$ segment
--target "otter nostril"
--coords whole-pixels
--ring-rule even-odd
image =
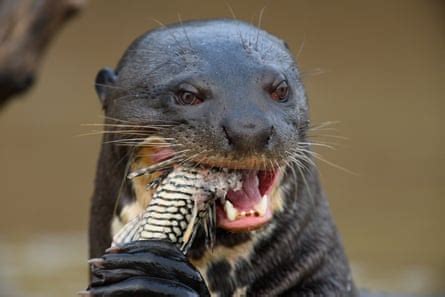
[[[271,126],[270,131],[270,132],[267,137],[265,143],[266,146],[270,144],[272,136],[273,136],[274,132],[274,126]]]
[[[229,145],[231,146],[233,144],[230,136],[229,135],[229,134],[226,127],[223,125],[222,128],[224,133]]]

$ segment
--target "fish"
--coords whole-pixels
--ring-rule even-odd
[[[144,212],[129,221],[113,238],[112,246],[119,246],[137,240],[168,240],[172,242],[186,255],[194,239],[200,223],[204,229],[207,246],[212,247],[215,241],[216,215],[215,203],[219,198],[224,205],[226,195],[229,190],[237,191],[242,188],[241,172],[224,168],[210,168],[192,163],[178,164],[169,160],[131,172],[127,177],[131,179],[163,169],[161,176],[148,184],[145,188],[155,188],[152,198]],[[169,170],[164,169],[171,166]]]

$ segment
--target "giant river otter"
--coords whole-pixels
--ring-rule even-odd
[[[86,295],[101,296],[358,296],[347,260],[329,209],[312,157],[311,144],[307,135],[310,130],[307,98],[296,63],[285,42],[254,26],[236,20],[211,20],[188,22],[167,26],[146,33],[131,44],[114,70],[106,68],[97,73],[96,89],[106,115],[104,140],[99,161],[91,210],[90,231],[90,252],[92,268],[92,281]],[[143,212],[153,193],[144,186],[155,177],[149,176],[131,180],[126,179],[128,172],[173,157],[217,168],[227,168],[238,171],[242,178],[241,190],[227,192],[226,202],[216,204],[216,234],[213,249],[205,244],[203,229],[199,231],[186,257],[175,246],[167,241],[138,241],[104,252],[110,245],[113,234],[134,217]]]

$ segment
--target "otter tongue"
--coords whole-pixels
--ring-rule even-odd
[[[242,171],[242,185],[241,189],[236,191],[230,190],[227,194],[226,198],[233,204],[233,206],[239,210],[243,210],[247,211],[253,209],[254,205],[258,204],[261,200],[261,195],[259,189],[258,171],[252,170],[247,171]]]

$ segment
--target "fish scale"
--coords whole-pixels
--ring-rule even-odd
[[[241,188],[241,173],[224,169],[210,169],[190,164],[173,166],[169,173],[163,175],[160,182],[151,183],[157,186],[151,200],[144,212],[126,224],[113,238],[113,246],[118,246],[132,241],[156,239],[161,240],[169,240],[176,244],[181,251],[186,254],[193,241],[199,224],[202,223],[206,234],[206,241],[209,245],[213,245],[216,214],[215,213],[215,199],[225,199],[225,195],[230,189],[237,190]],[[134,173],[129,174],[130,179],[156,171],[157,167],[140,169]]]

